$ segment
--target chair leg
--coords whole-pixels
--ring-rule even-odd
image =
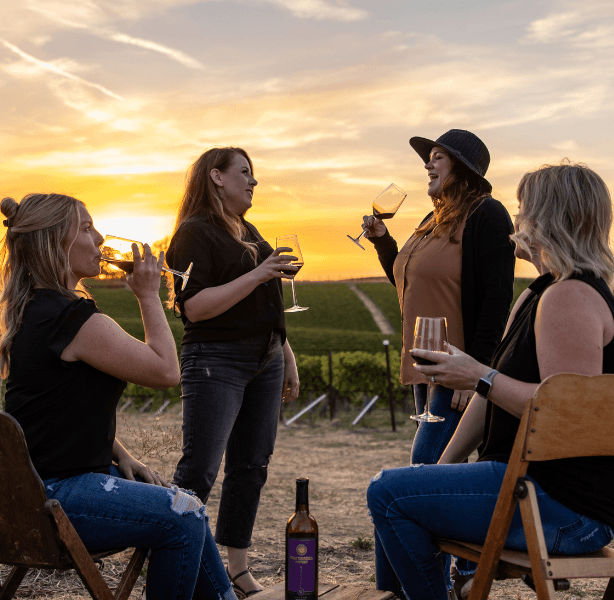
[[[614,600],[614,578],[610,578],[602,599],[603,600]]]
[[[11,571],[5,580],[4,585],[0,587],[0,600],[11,600],[22,582],[29,569],[28,567],[20,566],[15,566]]]
[[[94,600],[114,600],[112,593],[71,523],[58,502],[53,500],[48,500],[45,507],[49,512],[57,529],[56,534],[59,541],[71,557],[74,568],[88,591]]]
[[[531,481],[525,480],[527,494],[519,500],[523,525],[531,566],[534,585],[538,600],[555,600],[555,590],[553,580],[545,578],[542,569],[544,564],[548,560],[548,556],[535,489]]]
[[[117,600],[127,600],[130,595],[135,584],[139,576],[149,551],[149,548],[141,548],[135,550],[118,586],[115,592],[114,599]]]

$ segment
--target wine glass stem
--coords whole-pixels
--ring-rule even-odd
[[[361,233],[355,240],[357,242],[366,234],[366,230],[363,230]]]
[[[431,381],[429,380],[427,384],[427,392],[425,406],[425,414],[430,414],[430,402],[432,393],[433,385]]]
[[[292,292],[293,298],[293,302],[295,307],[298,306],[297,300],[296,297],[294,281],[294,278],[291,279]]]

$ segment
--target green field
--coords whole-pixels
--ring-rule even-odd
[[[296,283],[297,300],[300,305],[309,307],[308,311],[286,314],[288,338],[296,354],[319,355],[326,354],[329,349],[335,352],[364,351],[371,352],[381,352],[383,339],[389,339],[391,347],[400,352],[401,342],[400,312],[395,288],[389,283],[362,283],[358,285],[382,310],[397,333],[389,336],[381,334],[370,314],[358,298],[345,283]],[[129,289],[104,288],[92,282],[92,293],[100,309],[113,318],[128,332],[139,339],[143,339],[143,328],[137,301]],[[182,322],[167,310],[167,317],[179,349],[183,332]],[[531,279],[515,279],[514,300],[525,288]],[[284,296],[287,308],[291,305],[291,287],[284,285]],[[166,290],[161,288],[160,296],[166,300]]]

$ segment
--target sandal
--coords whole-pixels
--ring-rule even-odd
[[[229,579],[233,587],[233,589],[238,598],[242,599],[247,598],[264,590],[253,589],[246,592],[238,583],[235,583],[237,579],[251,571],[249,568],[241,572],[232,578],[226,566],[226,572]]]

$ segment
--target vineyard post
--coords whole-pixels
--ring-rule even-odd
[[[329,349],[328,352],[329,377],[329,384],[328,397],[330,412],[330,419],[333,420],[335,412],[335,396],[333,392],[333,370],[332,349]]]
[[[389,340],[385,339],[387,340],[383,340],[383,344],[385,348],[386,359],[387,377],[388,382],[389,404],[391,417],[392,429],[393,432],[396,432],[396,427],[394,409],[394,403],[392,382],[391,375],[390,365],[389,350]]]

